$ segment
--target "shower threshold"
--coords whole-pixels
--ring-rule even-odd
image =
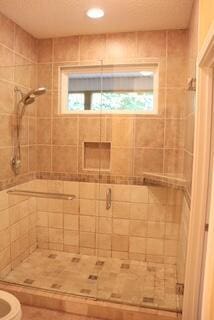
[[[172,265],[130,260],[122,260],[114,258],[106,258],[49,250],[37,249],[27,258],[23,261],[1,280],[10,283],[32,288],[36,288],[50,291],[48,292],[67,294],[96,300],[105,301],[126,305],[177,312],[176,277],[176,266]]]

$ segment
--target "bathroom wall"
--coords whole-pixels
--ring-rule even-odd
[[[43,172],[78,174],[93,174],[93,171],[83,170],[82,165],[83,160],[82,141],[108,141],[112,142],[111,157],[111,170],[105,174],[127,177],[140,176],[145,172],[165,173],[179,176],[183,174],[184,148],[184,117],[186,105],[186,63],[187,31],[172,31],[137,32],[86,36],[75,36],[55,39],[39,40],[38,67],[38,80],[40,85],[44,85],[49,89],[48,94],[40,99],[38,106],[38,171]],[[102,116],[102,120],[97,116],[59,115],[57,94],[58,84],[58,65],[80,65],[97,64],[99,59],[103,59],[105,63],[141,62],[148,58],[157,58],[160,63],[160,80],[159,111],[158,115]]]
[[[37,46],[37,41],[31,36],[18,26],[0,13],[0,190],[8,188],[8,186],[20,183],[24,180],[29,180],[33,178],[36,168],[36,106],[32,105],[27,112],[23,120],[23,124],[21,136],[22,167],[18,176],[15,176],[11,168],[11,160],[13,152],[15,117],[15,100],[14,87],[16,86],[20,88],[25,92],[36,85],[37,75],[36,76]],[[6,190],[0,192],[0,269],[1,275],[9,271],[11,267],[17,264],[28,255],[35,246],[36,237],[35,234],[35,226],[36,208],[33,199],[26,199],[22,197],[9,197]]]
[[[0,240],[0,277],[4,277],[11,269],[17,265],[31,253],[36,247],[36,202],[34,198],[26,198],[28,197],[10,195],[6,192],[9,190],[0,191]],[[19,188],[27,189],[31,188],[31,182],[20,185]]]
[[[194,144],[194,133],[195,111],[195,105],[196,101],[195,100],[196,96],[195,91],[187,91],[187,102],[185,110],[185,115],[184,119],[185,123],[184,156],[184,176],[187,181],[187,191],[190,199],[191,195],[192,173],[193,160]],[[194,4],[191,18],[190,25],[188,32],[188,40],[187,63],[187,78],[196,78],[196,62],[198,51],[198,5],[199,7],[198,1],[195,1]]]
[[[20,88],[25,92],[36,85],[37,76],[36,75],[37,47],[37,41],[30,35],[10,20],[0,13],[0,190],[12,184],[18,183],[23,180],[26,175],[36,171],[36,121],[35,104],[30,107],[23,120],[21,139],[22,165],[19,176],[15,176],[11,168],[11,160],[13,152],[15,117],[14,111],[15,105],[15,98],[14,87],[16,86]]]
[[[72,201],[62,200],[37,199],[37,239],[39,248],[50,249],[84,254],[89,255],[96,255],[102,257],[109,257],[173,264],[177,263],[177,252],[183,193],[179,190],[162,187],[153,187],[129,185],[112,184],[104,184],[81,182],[75,182],[47,180],[36,180],[34,186],[38,190],[46,192],[60,192],[70,194],[75,194],[76,198]],[[111,187],[112,195],[112,203],[110,209],[106,210],[106,191]]]
[[[214,4],[213,0],[200,0],[199,3],[199,47],[201,48],[205,39],[207,35],[209,30],[214,22]]]

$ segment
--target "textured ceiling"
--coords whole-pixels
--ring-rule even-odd
[[[145,30],[182,29],[188,26],[193,0],[0,0],[0,11],[14,21],[31,34],[38,38],[42,38],[66,36],[76,34],[90,34],[112,32],[119,32]],[[92,7],[99,7],[105,10],[105,17],[99,20],[94,21],[85,16],[85,12]]]

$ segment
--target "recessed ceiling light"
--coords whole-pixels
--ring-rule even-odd
[[[93,19],[97,19],[103,17],[104,15],[104,11],[102,9],[98,8],[92,8],[88,10],[86,14],[87,14],[87,16]]]

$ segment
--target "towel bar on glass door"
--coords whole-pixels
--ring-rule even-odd
[[[41,192],[31,191],[23,190],[13,189],[11,190],[10,190],[6,193],[13,195],[27,196],[34,197],[45,198],[49,198],[65,200],[73,200],[75,197],[76,196],[71,194],[55,193]]]

